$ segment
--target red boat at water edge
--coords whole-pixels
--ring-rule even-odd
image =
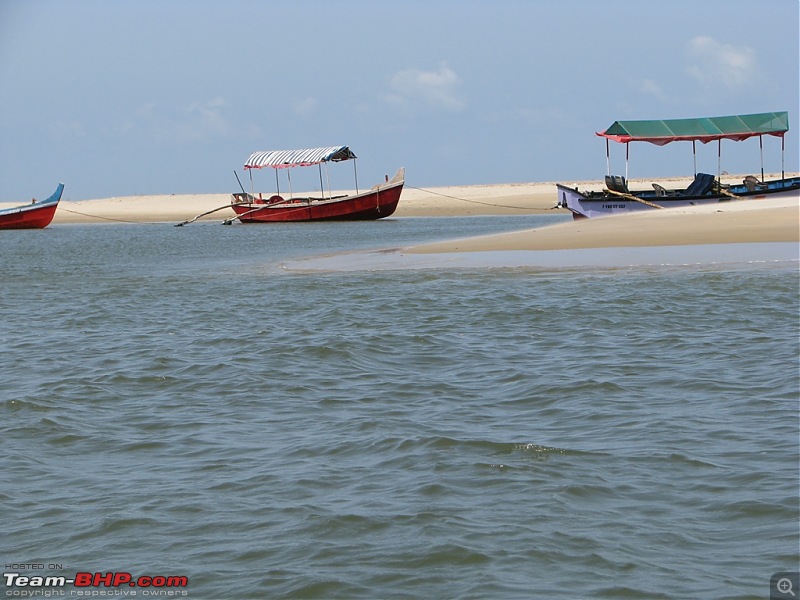
[[[384,218],[393,214],[399,202],[404,183],[404,169],[400,168],[392,179],[386,178],[385,182],[359,193],[356,180],[356,194],[337,196],[327,195],[322,185],[321,163],[340,162],[357,158],[347,146],[330,147],[296,150],[256,152],[251,155],[244,166],[247,170],[269,167],[277,170],[291,167],[319,165],[320,170],[321,196],[292,196],[291,190],[288,198],[284,198],[279,192],[265,198],[263,194],[245,192],[232,194],[231,206],[241,223],[295,222],[331,220],[374,220]]]
[[[0,210],[0,229],[39,229],[47,227],[51,223],[63,193],[64,183],[59,183],[57,189],[50,197],[43,201],[32,200],[32,203]]]

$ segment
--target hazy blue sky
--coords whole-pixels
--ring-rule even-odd
[[[605,141],[594,135],[616,120],[693,117],[788,110],[791,130],[786,139],[786,170],[798,171],[799,5],[798,0],[551,0],[340,0],[336,1],[174,0],[0,0],[0,202],[47,196],[60,180],[66,184],[65,199],[83,199],[158,193],[219,193],[237,189],[234,175],[252,151],[346,144],[358,155],[359,184],[364,188],[405,165],[408,185],[417,186],[596,179],[606,174]],[[691,144],[682,143],[660,148],[647,144],[631,144],[630,177],[692,175]],[[723,171],[757,173],[761,166],[757,139],[723,143]],[[781,171],[780,139],[764,138],[766,170]],[[698,170],[717,173],[717,145],[699,146]],[[624,145],[612,145],[612,171],[624,173]],[[273,173],[256,173],[268,189]]]

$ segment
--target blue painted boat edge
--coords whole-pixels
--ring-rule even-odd
[[[64,188],[64,184],[60,182],[59,183],[54,193],[48,198],[42,202],[38,203],[40,206],[43,205],[59,202],[62,196]]]
[[[20,212],[25,212],[49,206],[53,204],[57,204],[60,200],[63,194],[64,187],[64,183],[59,183],[54,193],[50,197],[45,200],[32,203],[15,206],[0,210],[0,215],[8,215]]]

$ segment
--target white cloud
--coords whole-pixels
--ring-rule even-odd
[[[214,135],[225,135],[228,131],[228,126],[222,112],[227,103],[222,97],[217,97],[203,104],[193,103],[185,110],[185,124],[187,131],[197,139],[202,140]]]
[[[223,113],[227,103],[222,97],[216,97],[205,102],[193,102],[185,106],[166,109],[153,102],[143,104],[136,109],[131,117],[117,121],[112,129],[115,134],[128,134],[139,130],[147,132],[156,142],[191,142],[202,143],[227,135],[230,129]]]
[[[437,71],[425,71],[414,68],[405,69],[394,74],[390,80],[391,93],[386,96],[386,100],[392,104],[404,107],[410,107],[421,104],[426,106],[449,111],[458,111],[463,108],[464,102],[458,95],[456,90],[461,81],[458,75],[443,62]]]
[[[651,79],[643,79],[639,86],[639,90],[642,94],[653,97],[658,100],[664,102],[668,100],[668,97],[659,83]]]
[[[709,36],[697,36],[690,40],[687,49],[687,53],[690,63],[687,68],[687,73],[692,77],[709,86],[732,88],[742,85],[752,78],[756,73],[756,57],[753,49],[746,46],[734,46],[730,44],[720,42]]]
[[[69,120],[59,120],[54,123],[53,132],[57,137],[68,139],[78,137],[85,137],[87,132],[83,124],[79,121],[75,119]]]
[[[312,114],[315,110],[319,102],[313,97],[307,97],[297,102],[296,102],[293,108],[293,112],[299,116],[308,116]]]

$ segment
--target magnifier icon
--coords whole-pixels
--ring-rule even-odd
[[[778,580],[776,584],[776,587],[779,592],[783,594],[787,594],[794,598],[796,595],[793,591],[793,586],[792,581],[788,578],[785,577]]]

